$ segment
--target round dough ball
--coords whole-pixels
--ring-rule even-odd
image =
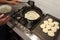
[[[53,31],[49,31],[48,34],[50,37],[54,37],[55,35]]]
[[[12,11],[12,7],[9,5],[3,5],[1,6],[0,7],[0,13],[7,13]]]
[[[59,23],[57,22],[52,22],[56,25],[59,25]]]
[[[56,27],[52,27],[51,29],[53,32],[57,32],[57,28]]]
[[[40,26],[41,28],[45,28],[45,24],[41,24]]]
[[[54,23],[53,22],[49,22],[50,27],[51,26],[54,26]]]
[[[51,29],[51,26],[50,25],[46,25],[47,30],[48,29]]]
[[[35,20],[39,18],[40,16],[37,12],[33,11],[28,11],[30,12],[25,13],[25,18],[29,19],[30,20]]]
[[[48,29],[46,28],[44,28],[43,31],[44,33],[48,33]]]
[[[57,25],[55,25],[56,30],[57,29],[60,29],[60,27]]]
[[[51,22],[54,20],[51,18],[49,18],[48,21]]]
[[[47,20],[43,22],[45,23],[43,24],[48,25],[48,21]]]

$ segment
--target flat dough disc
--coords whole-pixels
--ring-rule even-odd
[[[51,29],[53,32],[57,32],[57,28],[56,27],[52,27]]]
[[[40,26],[41,28],[45,28],[45,24],[41,24]]]
[[[59,25],[59,23],[57,22],[52,22],[56,25]]]
[[[54,23],[52,22],[47,23],[51,26],[54,26]]]
[[[50,37],[54,37],[55,35],[53,31],[49,31],[48,34]]]
[[[45,25],[48,25],[48,21],[46,19],[44,22]]]
[[[48,33],[48,29],[46,28],[44,28],[43,31],[44,33]]]
[[[56,30],[57,29],[60,29],[60,27],[57,25],[55,25]]]
[[[46,25],[47,30],[48,29],[51,29],[51,26],[50,25]]]
[[[35,20],[39,18],[40,16],[37,12],[33,11],[28,11],[30,12],[25,13],[25,18],[29,19],[30,20]]]
[[[48,21],[51,22],[54,20],[51,18],[49,18]]]

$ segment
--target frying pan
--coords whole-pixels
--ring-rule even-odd
[[[38,13],[41,17],[40,17],[37,19],[36,20],[40,19],[44,14],[43,13],[41,9],[35,6],[33,1],[28,1],[28,4],[31,6],[26,6],[21,9],[23,9],[21,17],[22,16],[24,19],[25,17],[25,13],[29,12],[30,11],[34,11]],[[31,20],[29,21],[33,21],[35,20]],[[28,18],[27,20],[29,20]]]
[[[23,21],[22,20],[20,20],[20,23],[29,28],[32,28],[37,23],[41,20],[44,15],[43,13],[42,10],[34,5],[34,2],[33,1],[28,1],[27,3],[31,6],[26,6],[22,8],[23,10],[21,11],[22,13],[20,13],[21,18],[23,19]],[[25,13],[29,12],[29,11],[34,11],[37,12],[41,16],[37,19],[36,20],[30,20],[25,18]],[[25,25],[23,21],[25,21]],[[24,20],[24,19],[26,19],[26,20]],[[22,23],[23,22],[23,23]]]

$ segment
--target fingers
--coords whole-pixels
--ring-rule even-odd
[[[11,16],[7,16],[7,17],[0,19],[0,26],[3,25],[9,21],[10,17]]]
[[[0,0],[1,3],[5,3],[12,4],[16,4],[21,1],[19,0],[14,0],[10,1],[6,0]]]
[[[6,1],[7,3],[12,4],[18,4],[18,2],[14,1]]]
[[[10,17],[11,16],[8,16],[5,18],[6,22],[9,21]]]
[[[9,21],[10,17],[11,16],[8,16],[4,18],[1,20],[5,23]]]
[[[18,0],[11,0],[14,1],[20,1]]]
[[[1,18],[5,15],[3,14],[1,14],[0,17]]]
[[[0,20],[0,26],[2,26],[4,24],[2,20]]]

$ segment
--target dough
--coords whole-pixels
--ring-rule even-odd
[[[43,24],[48,25],[48,21],[47,20],[43,22],[45,23]]]
[[[50,37],[54,37],[55,35],[53,31],[49,31],[48,34]]]
[[[44,33],[48,33],[48,29],[46,28],[44,28],[43,31]]]
[[[0,7],[0,13],[7,13],[12,11],[12,7],[9,5],[3,5],[1,6]]]
[[[46,27],[48,30],[52,28],[51,27],[50,25],[46,25]]]
[[[60,27],[57,25],[55,25],[56,30],[57,29],[60,29]]]
[[[59,23],[55,21],[54,22],[52,18],[48,18],[50,19],[44,21],[44,23],[39,26],[42,28],[43,32],[48,34],[50,37],[54,37],[55,35],[55,31],[56,33],[59,28]]]
[[[59,23],[55,21],[56,22],[52,22],[56,25],[59,25]]]
[[[45,28],[45,24],[41,24],[40,26],[41,28]]]
[[[54,23],[52,22],[47,23],[51,26],[54,26]]]
[[[25,18],[29,19],[30,20],[35,20],[39,18],[40,16],[37,12],[33,11],[28,11],[30,12],[25,13]]]
[[[57,32],[57,28],[56,27],[52,27],[51,29],[53,32]]]
[[[51,22],[54,20],[51,18],[49,18],[48,21]]]

